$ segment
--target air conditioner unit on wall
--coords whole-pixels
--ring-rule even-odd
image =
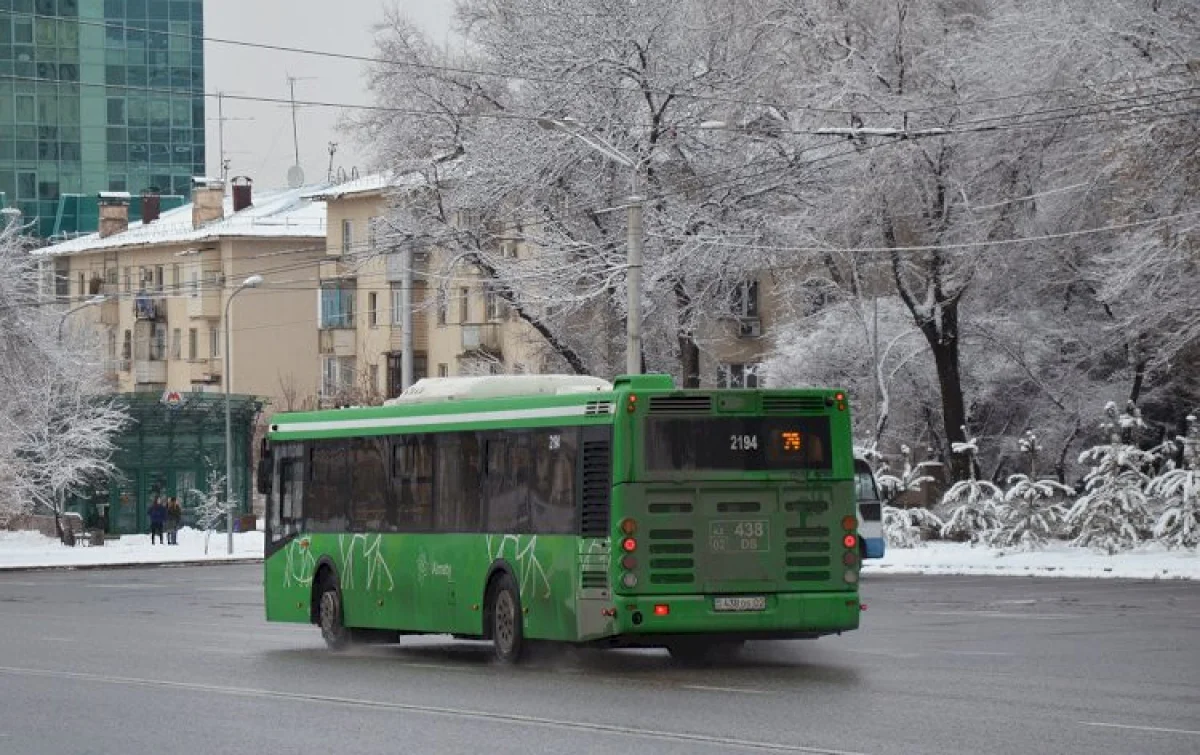
[[[762,334],[761,320],[757,318],[745,318],[738,321],[738,338],[759,338]]]

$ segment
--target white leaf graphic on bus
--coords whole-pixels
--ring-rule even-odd
[[[297,538],[292,540],[285,552],[286,558],[284,573],[284,586],[289,587],[294,584],[303,585],[311,585],[314,579],[315,559],[310,550],[310,540],[306,538]]]
[[[347,543],[347,535],[339,535],[339,547],[343,565],[341,579],[342,589],[353,589],[355,585],[356,550],[361,553],[367,577],[365,589],[383,588],[384,579],[386,578],[388,591],[394,590],[394,581],[381,549],[383,535],[353,534]],[[356,549],[358,543],[362,546]]]
[[[488,534],[485,539],[490,562],[505,556],[506,546],[512,543],[512,555],[507,559],[515,564],[519,575],[521,596],[524,600],[530,586],[541,588],[541,599],[548,599],[551,595],[551,585],[547,574],[539,560],[536,552],[537,544],[537,535],[507,535],[499,536]]]

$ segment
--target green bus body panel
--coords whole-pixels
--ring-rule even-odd
[[[581,642],[605,639],[653,644],[655,634],[825,634],[859,627],[858,584],[845,576],[860,566],[844,546],[842,522],[856,513],[850,415],[844,403],[835,406],[836,389],[677,391],[659,375],[617,380],[613,392],[449,401],[276,415],[268,435],[273,443],[347,437],[546,427],[612,426],[612,482],[608,537],[512,534],[300,534],[265,560],[266,616],[271,621],[311,622],[313,581],[319,562],[329,562],[339,575],[347,626],[477,636],[482,634],[488,573],[498,561],[512,570],[520,588],[527,638]],[[687,397],[702,394],[714,395],[711,412],[677,417],[770,416],[761,410],[763,395],[820,401],[818,408],[797,413],[829,417],[832,466],[829,470],[647,472],[643,425],[653,396]],[[717,612],[715,596],[761,596],[767,602],[763,611]],[[754,542],[730,551],[718,539],[748,527]],[[625,537],[619,526],[626,517],[636,521],[634,553],[627,554],[618,547]],[[632,588],[621,583],[630,571],[638,578]],[[660,603],[670,607],[666,616],[653,613]],[[634,557],[632,569],[622,564],[626,555]]]
[[[504,562],[513,572],[519,586],[527,636],[533,639],[575,641],[581,637],[576,615],[581,538],[575,536],[455,534],[315,534],[298,537],[266,560],[265,570],[268,621],[310,622],[314,577],[320,564],[328,561],[336,571],[343,595],[345,623],[352,627],[472,635],[483,634],[483,606],[489,572],[496,561]]]

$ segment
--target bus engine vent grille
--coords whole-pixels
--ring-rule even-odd
[[[583,442],[582,463],[582,485],[581,534],[585,537],[607,537],[609,533],[611,474],[611,452],[610,443],[607,439],[598,441],[587,441]]]
[[[817,396],[789,396],[767,395],[763,399],[763,408],[765,413],[772,414],[793,414],[807,412],[821,412],[825,410],[824,398]]]
[[[603,571],[589,570],[585,570],[580,572],[581,580],[581,589],[608,589],[608,579],[607,572]]]
[[[808,526],[787,528],[785,546],[786,579],[790,582],[825,582],[831,578],[831,535],[830,528],[821,524],[810,522]]]
[[[648,530],[649,549],[650,583],[660,587],[670,585],[690,585],[695,582],[693,552],[694,554],[694,531],[690,529],[671,529],[664,528]]]
[[[650,397],[649,414],[685,414],[708,413],[712,411],[712,397],[704,394],[697,395],[661,396],[654,396]]]
[[[585,409],[585,416],[606,415],[613,413],[613,406],[612,402],[606,401],[593,401],[587,403]]]

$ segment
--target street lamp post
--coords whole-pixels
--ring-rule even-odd
[[[102,294],[94,296],[86,301],[74,307],[69,309],[60,316],[57,331],[57,344],[61,345],[63,338],[63,331],[66,320],[70,315],[88,307],[104,303],[108,297]]]
[[[537,124],[544,129],[564,132],[579,140],[606,158],[631,170],[631,195],[628,206],[627,289],[627,329],[626,374],[641,374],[641,292],[643,232],[643,213],[644,199],[639,192],[639,175],[640,163],[632,159],[596,135],[586,132],[577,121],[568,117],[563,119],[537,118]]]
[[[263,284],[263,276],[255,274],[245,279],[230,295],[226,302],[224,310],[224,373],[223,380],[225,399],[224,403],[226,454],[226,497],[225,501],[227,508],[227,553],[233,554],[233,522],[234,512],[232,490],[233,452],[230,400],[231,375],[230,360],[231,349],[230,336],[230,307],[236,295],[248,288],[255,288]]]

